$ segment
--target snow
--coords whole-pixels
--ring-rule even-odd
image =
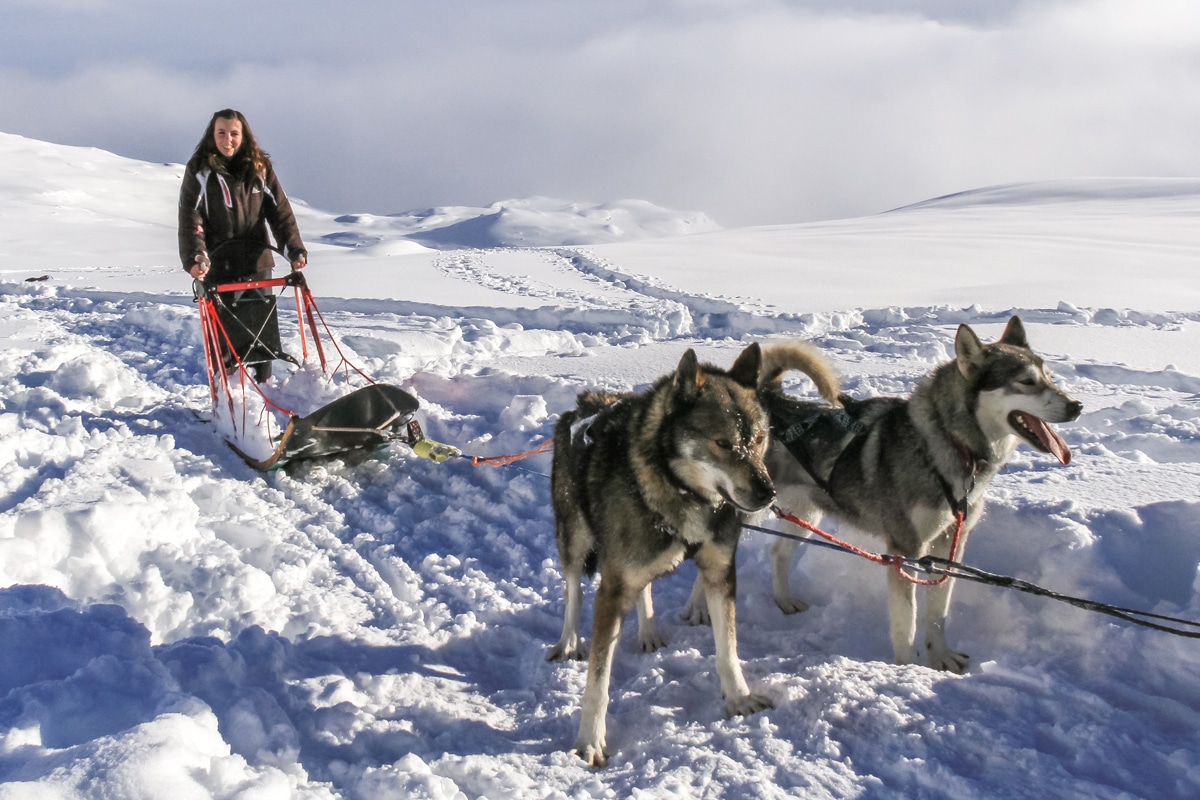
[[[1191,798],[1200,794],[1200,643],[1031,596],[960,582],[950,623],[950,641],[974,657],[963,677],[892,664],[880,568],[844,554],[803,547],[792,577],[811,610],[785,618],[770,600],[767,535],[747,532],[739,553],[739,650],[751,689],[771,696],[776,708],[745,718],[723,718],[710,631],[678,622],[695,571],[689,564],[655,584],[667,649],[641,655],[628,626],[614,663],[608,769],[592,772],[572,754],[585,668],[544,661],[561,628],[563,584],[556,560],[545,454],[500,469],[418,459],[403,446],[259,475],[244,465],[203,418],[211,411],[190,284],[175,262],[174,215],[180,169],[0,134],[0,642],[0,798],[225,798],[936,797]],[[902,393],[951,352],[954,327],[966,321],[990,341],[1015,310],[1064,387],[1086,405],[1078,422],[1058,426],[1076,456],[1066,468],[1023,446],[993,486],[991,506],[965,551],[965,562],[1073,595],[1177,617],[1200,620],[1200,306],[1193,265],[1200,262],[1200,181],[1092,179],[983,189],[856,220],[717,231],[695,215],[624,202],[619,229],[690,235],[616,240],[596,224],[599,206],[511,200],[524,239],[418,242],[412,235],[502,214],[498,207],[376,218],[298,208],[312,256],[307,274],[324,315],[350,357],[375,377],[419,396],[426,433],[471,455],[519,454],[539,444],[583,387],[638,388],[671,369],[686,347],[723,366],[749,341],[804,337],[829,352],[852,394]],[[311,364],[290,377],[279,364],[280,390],[314,380]],[[874,550],[878,541],[833,530]]]

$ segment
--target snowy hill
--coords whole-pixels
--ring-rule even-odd
[[[629,200],[597,205],[538,197],[497,202],[486,208],[444,207],[408,212],[391,216],[353,215],[336,218],[349,229],[324,237],[339,244],[374,244],[386,238],[400,236],[436,249],[492,248],[510,246],[585,245],[651,237],[675,236],[717,230],[718,226],[701,213],[674,212],[645,201]]]
[[[98,253],[117,252],[137,266],[172,261],[176,204],[183,168],[179,165],[146,164],[92,148],[54,145],[0,132],[0,161],[7,167],[0,177],[0,211],[5,217],[5,230],[0,236],[0,255],[25,254],[23,268],[54,268],[79,265],[89,269],[116,266],[94,256]],[[366,248],[381,245],[391,254],[418,252],[425,246],[440,250],[516,246],[581,245],[712,231],[719,227],[700,212],[676,212],[639,199],[592,204],[538,197],[497,202],[488,207],[443,207],[384,216],[368,214],[329,215],[296,203],[309,241],[339,247]],[[78,235],[65,239],[58,233],[65,224]],[[13,268],[8,258],[0,270]]]
[[[895,210],[901,212],[922,209],[963,209],[984,206],[1033,206],[1069,204],[1077,208],[1091,205],[1097,213],[1113,213],[1126,204],[1132,210],[1152,208],[1164,212],[1187,213],[1194,208],[1196,198],[1200,193],[1200,180],[1185,178],[1146,179],[1142,178],[1101,179],[1091,178],[1002,185],[965,191],[908,205]]]
[[[741,720],[723,718],[710,633],[678,622],[695,571],[689,564],[655,586],[667,649],[643,656],[628,629],[616,656],[610,717],[611,767],[592,773],[570,754],[585,677],[582,665],[546,663],[563,611],[544,454],[502,469],[420,460],[402,447],[260,475],[247,468],[199,417],[210,408],[190,283],[175,264],[174,219],[180,169],[0,134],[0,637],[0,798],[229,798],[923,797],[1190,798],[1200,793],[1200,643],[999,588],[960,583],[950,622],[950,641],[974,656],[963,677],[891,664],[881,569],[838,552],[806,551],[792,574],[811,610],[786,618],[771,603],[767,535],[747,532],[739,554],[739,650],[751,688],[772,697],[776,708]],[[1200,299],[1193,269],[1200,260],[1200,183],[1127,179],[999,187],[944,198],[861,219],[674,235],[680,218],[635,204],[601,209],[552,202],[382,218],[298,210],[313,255],[307,274],[326,318],[349,354],[374,377],[415,393],[426,432],[473,455],[521,454],[543,440],[582,387],[637,388],[671,369],[688,346],[723,366],[748,342],[803,337],[826,350],[853,395],[904,393],[949,354],[960,321],[992,340],[1014,310],[1061,383],[1086,406],[1079,421],[1058,427],[1076,455],[1066,468],[1023,446],[994,486],[990,508],[964,553],[966,563],[1094,600],[1200,621]],[[655,232],[659,238],[568,246],[609,226]],[[413,240],[439,231],[461,249],[431,249]],[[878,541],[833,529],[872,550]]]

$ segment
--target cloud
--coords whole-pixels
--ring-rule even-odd
[[[245,111],[291,194],[333,211],[386,213],[439,204],[473,204],[536,194],[595,201],[637,197],[675,208],[704,211],[725,225],[786,222],[870,213],[945,193],[997,183],[1075,176],[1200,174],[1200,157],[1192,141],[1200,116],[1197,86],[1200,10],[1184,0],[1087,0],[1037,3],[725,2],[566,4],[545,0],[484,4],[463,2],[326,4],[301,0],[249,4],[239,27],[223,16],[132,2],[98,13],[74,10],[78,33],[67,33],[51,11],[18,8],[27,35],[0,34],[14,49],[0,57],[0,129],[160,161],[184,161],[214,109],[232,105]],[[72,53],[68,61],[47,57],[50,51]]]

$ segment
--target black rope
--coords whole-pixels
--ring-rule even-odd
[[[1141,626],[1191,638],[1200,638],[1200,630],[1186,630],[1148,621],[1154,619],[1192,628],[1200,629],[1200,623],[1075,597],[1056,592],[1017,578],[996,574],[938,557],[926,556],[918,560],[909,562],[930,574],[943,574],[952,577],[1015,590],[1060,601],[1083,609],[1105,614]]]
[[[942,575],[1015,590],[1063,602],[1082,609],[1105,614],[1133,624],[1189,638],[1200,638],[1200,622],[1196,622],[1098,602],[1059,593],[1017,578],[992,573],[943,558],[928,556],[919,559],[903,558],[894,555],[891,560],[901,562],[904,566],[920,570],[930,575]],[[838,544],[817,538],[787,533],[750,524],[742,524],[747,529],[757,531],[807,544],[822,546],[845,553],[854,552]],[[1180,627],[1155,623],[1149,620],[1160,620]]]

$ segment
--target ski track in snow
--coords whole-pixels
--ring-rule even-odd
[[[80,788],[126,779],[151,758],[176,764],[211,796],[385,797],[1188,797],[1200,790],[1198,645],[1037,599],[960,583],[951,625],[953,640],[978,658],[965,678],[890,664],[883,575],[864,562],[819,550],[803,554],[792,577],[813,609],[785,619],[771,604],[766,536],[748,533],[740,553],[739,644],[748,678],[777,707],[745,719],[722,718],[710,633],[678,622],[694,572],[688,564],[655,585],[669,647],[651,656],[639,654],[628,624],[615,661],[609,722],[613,766],[593,774],[564,751],[574,738],[585,668],[543,660],[561,625],[562,605],[545,455],[502,470],[422,461],[401,447],[259,475],[243,465],[192,411],[209,405],[194,308],[180,301],[37,285],[1,285],[0,325],[10,345],[0,353],[0,442],[4,491],[0,534],[0,628],[6,642],[37,640],[44,670],[29,672],[9,647],[0,659],[0,797],[20,797],[24,779]],[[427,434],[478,455],[523,452],[550,435],[557,416],[592,379],[586,369],[594,358],[671,365],[685,345],[726,365],[748,337],[803,336],[828,349],[852,395],[907,393],[923,373],[950,355],[955,324],[1001,324],[1010,312],[930,307],[790,316],[734,299],[693,296],[620,271],[580,249],[559,248],[533,259],[556,279],[509,273],[513,250],[447,252],[438,266],[458,279],[545,300],[546,307],[457,317],[396,301],[322,301],[325,317],[350,354],[371,375],[415,392]],[[1199,376],[1059,359],[1051,367],[1088,408],[1077,423],[1059,427],[1077,456],[1067,469],[1023,448],[994,486],[993,501],[966,554],[967,562],[1098,600],[1197,618]],[[1021,310],[1036,350],[1041,326],[1115,326],[1164,330],[1197,318],[1063,307]]]

